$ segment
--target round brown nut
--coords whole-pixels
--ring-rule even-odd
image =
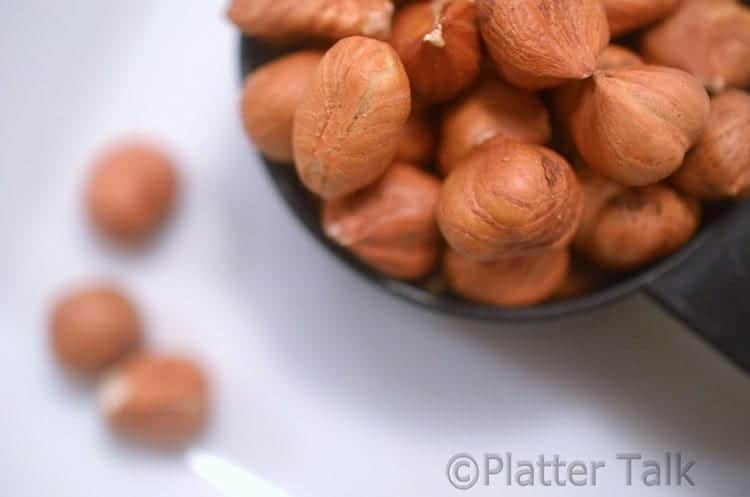
[[[262,153],[272,160],[281,163],[293,163],[292,135],[295,112],[301,102],[310,80],[322,57],[322,53],[315,51],[301,51],[284,56],[261,67],[249,75],[244,86],[241,107],[244,126],[248,135]]]
[[[434,156],[437,142],[436,132],[432,124],[427,117],[412,115],[406,122],[396,155],[394,161],[399,162],[404,162],[417,165],[426,166],[431,162]]]
[[[523,144],[499,137],[478,148],[459,164],[444,183],[438,204],[438,221],[444,237],[453,248],[463,255],[481,261],[490,261],[502,258],[513,258],[566,248],[577,231],[583,207],[581,190],[571,166],[555,152],[542,146]]]
[[[674,185],[682,191],[698,198],[709,200],[736,198],[744,198],[750,196],[750,95],[740,90],[730,90],[714,98],[711,104],[711,112],[706,130],[695,147],[688,152],[684,164],[671,179]]]
[[[409,81],[400,59],[391,46],[383,42],[363,37],[351,37],[340,41],[325,54],[297,111],[294,127],[294,152],[297,171],[302,181],[308,189],[326,199],[347,195],[372,183],[390,166],[398,148],[405,124],[410,114],[411,100]]]
[[[135,441],[149,445],[167,447],[183,446],[199,434],[205,424],[209,409],[209,388],[204,372],[197,364],[183,358],[151,355],[142,355],[133,358],[107,376],[99,387],[99,404],[113,431]]]
[[[568,80],[585,79],[593,73],[599,53],[609,42],[609,28],[602,0],[527,0],[519,1],[497,0],[476,0],[480,29],[487,48],[504,79],[516,86],[531,89],[540,89],[558,86]]]
[[[616,181],[629,186],[641,186],[655,183],[671,175],[682,165],[686,153],[699,139],[708,119],[710,107],[709,98],[699,81],[689,74],[679,70],[656,66],[642,66],[598,71],[591,80],[583,81],[576,108],[571,117],[571,131],[580,154],[590,167]]]
[[[435,210],[441,184],[436,178],[414,166],[396,162],[376,183],[349,196],[325,202],[323,209],[323,227],[326,234],[338,244],[348,249],[364,262],[393,278],[409,280],[421,278],[431,272],[437,263],[442,245],[435,218]]]
[[[610,27],[611,36],[616,37],[645,26],[649,25],[666,17],[678,8],[682,0],[604,0],[604,2]]]
[[[750,85],[750,9],[735,0],[685,0],[682,7],[666,20],[647,31],[642,38],[641,49],[643,57],[650,63],[676,67],[689,72],[698,78],[712,93],[718,93],[729,87],[741,88]]]
[[[279,42],[296,41],[312,37],[335,40],[349,36],[359,35],[384,39],[390,37],[394,7],[391,0],[232,0],[228,13],[229,19],[247,35]]]
[[[548,112],[541,100],[537,95],[529,91],[516,88],[496,79],[484,78],[477,87],[447,107],[443,116],[441,138],[439,150],[439,163],[441,172],[446,175],[476,147],[498,136],[504,137],[525,143],[544,144],[550,139],[551,131]]]
[[[55,305],[50,322],[52,348],[57,359],[66,369],[79,374],[90,375],[98,373],[122,359],[139,347],[141,339],[141,324],[136,310],[128,298],[119,291],[108,287],[82,290],[65,296]]]
[[[401,58],[408,74],[414,91],[431,102],[443,102],[451,99],[470,86],[476,79],[480,71],[481,50],[479,33],[476,21],[476,9],[474,0],[421,0],[409,4],[399,11],[395,18],[391,42]]]
[[[173,209],[177,192],[177,176],[171,159],[157,147],[148,144],[132,142],[118,145],[108,150],[96,160],[88,184],[86,197],[89,217],[97,229],[107,237],[115,241],[130,244],[142,242],[154,234],[164,222]]]
[[[610,198],[599,210],[590,225],[585,236],[580,235],[576,242],[576,247],[580,253],[593,262],[606,269],[617,271],[629,271],[645,266],[677,251],[691,239],[699,227],[700,219],[700,204],[692,198],[683,196],[668,187],[658,184],[640,188],[629,188]]]
[[[444,272],[451,289],[460,296],[476,302],[505,307],[520,307],[534,305],[549,299],[562,284],[567,274],[570,261],[569,250],[563,249],[541,254],[509,259],[504,259],[488,263],[482,263],[466,258],[451,249],[447,251],[444,260]]]

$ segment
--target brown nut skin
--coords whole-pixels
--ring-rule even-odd
[[[176,448],[184,446],[195,438],[203,428],[209,412],[209,390],[207,378],[201,368],[192,361],[177,357],[149,355],[144,354],[135,357],[110,373],[101,383],[98,394],[99,406],[113,431],[126,438],[146,445],[165,448]]]
[[[399,162],[404,162],[422,166],[426,166],[430,164],[434,157],[437,146],[437,134],[435,128],[429,118],[425,116],[418,116],[412,115],[407,121],[404,127],[402,136],[395,156],[394,161]]]
[[[399,57],[390,45],[370,38],[352,37],[340,41],[325,54],[297,111],[294,127],[294,142],[295,162],[299,176],[308,189],[326,199],[347,195],[372,183],[390,166],[398,148],[405,124],[410,114],[411,100],[409,81]]]
[[[710,108],[709,98],[699,81],[687,73],[674,69],[656,66],[644,66],[600,71],[582,85],[576,108],[571,117],[571,132],[579,152],[587,164],[593,169],[625,185],[641,186],[655,183],[671,175],[681,166],[686,152],[697,142],[706,124]]]
[[[568,80],[585,79],[593,73],[599,53],[609,43],[609,29],[605,11],[601,0],[476,0],[481,33],[490,54],[504,79],[516,86],[533,90],[558,86]]]
[[[478,146],[496,137],[500,136],[526,143],[543,144],[549,141],[551,133],[549,114],[541,100],[536,94],[526,90],[516,88],[498,80],[487,77],[474,89],[446,108],[443,114],[441,138],[438,154],[440,171],[445,175],[449,174],[463,158]]]
[[[685,0],[684,5],[673,15],[660,24],[647,31],[642,37],[641,48],[642,55],[648,62],[680,68],[691,73],[703,82],[707,89],[713,93],[718,93],[729,87],[741,88],[750,85],[750,9],[734,0]]]
[[[52,348],[58,362],[69,371],[84,376],[92,376],[111,366],[136,350],[140,346],[142,333],[140,320],[137,311],[129,299],[118,290],[110,287],[97,287],[79,290],[63,297],[55,306],[50,319],[50,335]]]
[[[602,209],[611,199],[620,194],[627,191],[627,187],[613,181],[589,169],[583,168],[577,172],[583,195],[584,201],[584,206],[578,230],[574,239],[574,246],[581,247],[585,245],[595,229],[599,218],[599,214]]]
[[[228,13],[229,19],[247,35],[277,42],[290,42],[310,38],[337,40],[349,36],[360,35],[382,39],[390,37],[394,7],[391,1],[386,0],[232,0]]]
[[[450,249],[445,254],[443,267],[445,276],[449,285],[456,294],[468,300],[480,303],[504,307],[524,307],[540,303],[550,298],[563,283],[569,268],[570,258],[569,250],[563,249],[537,255],[508,259],[504,259],[488,263],[482,263],[469,259]]]
[[[688,152],[684,164],[671,179],[673,184],[682,191],[697,198],[708,200],[743,198],[750,196],[750,95],[740,90],[730,90],[712,99],[711,112],[706,130],[696,146]]]
[[[643,27],[658,21],[666,17],[676,10],[683,0],[604,0],[609,23],[611,36],[616,37]]]
[[[586,237],[579,235],[576,241],[576,249],[586,258],[604,268],[615,271],[630,271],[645,266],[677,251],[691,239],[699,227],[700,219],[700,204],[692,198],[681,195],[669,187],[659,184],[640,188],[626,189],[604,203],[591,223]]]
[[[173,209],[178,190],[178,178],[172,161],[159,147],[141,142],[130,142],[117,145],[104,152],[95,162],[87,185],[86,198],[89,219],[102,235],[114,241],[125,244],[139,244],[152,236],[162,226]]]
[[[480,72],[481,49],[474,0],[422,0],[410,4],[399,11],[395,18],[391,43],[402,59],[414,91],[427,100],[433,102],[443,102],[451,99],[473,84]]]
[[[349,250],[364,262],[386,275],[397,279],[412,280],[422,278],[431,272],[437,264],[442,247],[440,236],[435,217],[435,211],[441,185],[436,178],[414,166],[403,163],[394,163],[376,183],[350,196],[325,202],[322,213],[323,229],[327,236],[343,247]]]
[[[447,242],[462,255],[483,262],[499,259],[534,255],[542,252],[558,250],[567,246],[575,235],[583,208],[581,190],[573,170],[565,160],[553,151],[544,147],[498,138],[480,147],[472,153],[452,172],[443,185],[438,205],[438,223]]]
[[[248,136],[263,154],[273,161],[281,163],[293,163],[293,155],[292,136],[295,112],[300,104],[314,72],[322,57],[322,53],[315,51],[300,51],[282,57],[261,67],[249,75],[245,82],[241,104],[241,111],[244,127]]]

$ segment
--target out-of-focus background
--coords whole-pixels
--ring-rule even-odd
[[[516,460],[558,454],[564,459],[608,461],[596,487],[523,489],[498,482],[471,490],[470,495],[658,495],[744,497],[750,485],[750,380],[641,296],[586,316],[555,323],[523,326],[476,323],[432,315],[386,296],[344,268],[314,242],[285,209],[245,139],[236,115],[238,91],[237,34],[223,18],[224,0],[131,2],[10,0],[0,16],[0,300],[0,484],[3,494],[16,497],[104,495],[221,496],[189,471],[180,455],[153,453],[120,444],[109,436],[93,406],[88,386],[71,383],[60,374],[46,347],[46,322],[50,299],[73,283],[110,278],[121,283],[144,312],[152,345],[198,356],[213,374],[216,415],[197,447],[230,460],[286,490],[292,497],[428,495],[437,497],[461,494],[446,481],[446,463],[456,453],[512,452]],[[120,253],[94,239],[81,213],[81,189],[92,155],[110,140],[134,133],[161,138],[179,157],[184,187],[178,214],[152,250],[137,255]],[[694,487],[626,488],[617,452],[636,452],[659,458],[668,449],[695,460]]]

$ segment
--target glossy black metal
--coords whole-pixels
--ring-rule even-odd
[[[388,292],[409,302],[443,313],[486,320],[507,321],[528,321],[553,319],[590,310],[616,301],[640,290],[645,286],[651,285],[663,275],[677,271],[689,270],[684,263],[692,256],[701,257],[704,246],[713,245],[726,224],[732,222],[731,212],[734,208],[720,209],[709,215],[710,220],[692,242],[676,254],[646,269],[624,276],[606,288],[593,294],[578,299],[548,303],[530,308],[509,309],[469,303],[450,296],[436,295],[425,290],[418,285],[406,283],[386,278],[373,271],[326,238],[320,229],[318,203],[306,190],[298,179],[293,167],[273,163],[264,158],[265,166],[274,184],[294,214],[320,243],[351,268],[365,278]],[[241,68],[243,77],[255,68],[289,50],[270,48],[254,40],[243,38],[241,48]]]

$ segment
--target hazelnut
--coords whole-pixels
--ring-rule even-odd
[[[641,48],[644,58],[651,63],[676,67],[687,71],[699,78],[711,92],[717,93],[728,87],[745,87],[750,85],[750,9],[733,0],[685,0],[684,5],[663,22],[647,31],[642,38]]]
[[[609,28],[602,0],[526,0],[510,2],[506,0],[476,0],[480,30],[488,50],[504,79],[519,87],[533,89],[548,88],[558,86],[568,80],[588,78],[594,71],[599,53],[609,42]]]
[[[750,195],[750,95],[740,90],[730,90],[714,98],[711,103],[711,112],[705,132],[695,147],[688,152],[684,164],[672,178],[673,185],[684,192],[701,199],[714,200],[729,198],[746,197]]]
[[[477,146],[499,136],[526,143],[543,144],[549,140],[551,132],[548,112],[540,99],[535,93],[513,87],[501,81],[487,77],[483,79],[478,86],[445,109],[442,122],[441,140],[438,153],[440,169],[446,175]]]
[[[342,196],[353,192],[375,181],[390,165],[396,153],[405,123],[409,117],[411,100],[409,82],[399,57],[390,45],[370,38],[350,37],[338,42],[325,54],[297,111],[294,128],[294,154],[298,174],[308,189],[326,199]]]
[[[596,228],[599,214],[603,207],[614,197],[626,191],[627,187],[621,185],[589,169],[584,168],[578,171],[578,176],[584,198],[582,215],[578,230],[574,239],[574,244],[577,248],[583,246]]]
[[[199,366],[183,358],[143,355],[135,357],[107,376],[100,385],[99,404],[113,431],[126,437],[148,445],[167,447],[182,446],[196,436],[204,426],[209,409],[208,386],[204,373]]]
[[[707,121],[709,110],[709,98],[699,81],[685,72],[669,68],[654,66],[644,66],[598,71],[590,80],[583,82],[571,120],[571,131],[580,155],[590,167],[622,184],[633,186],[641,186],[655,183],[669,176],[680,167],[688,149],[697,142]]]
[[[141,340],[141,326],[137,311],[127,297],[117,290],[108,287],[81,290],[64,296],[55,306],[50,320],[51,344],[55,355],[59,363],[71,372],[88,376],[98,373],[122,359],[138,348]]]
[[[177,176],[171,159],[162,151],[153,145],[132,142],[120,144],[108,150],[95,161],[92,173],[87,186],[87,197],[88,215],[93,223],[100,232],[112,240],[129,244],[141,242],[153,235],[161,226],[172,211],[177,191]]]
[[[455,250],[468,257],[482,261],[533,255],[566,247],[575,235],[583,208],[581,190],[573,170],[565,160],[553,151],[539,145],[523,144],[498,137],[478,148],[459,164],[444,183],[438,204],[438,221],[444,237]]]
[[[576,154],[570,131],[570,123],[571,115],[577,106],[582,86],[582,81],[577,80],[568,82],[555,90],[553,96],[554,112],[556,121],[562,133],[560,137],[563,141],[562,146],[572,154]],[[622,46],[609,44],[600,54],[597,60],[597,70],[604,70],[641,66],[645,63],[636,53]]]
[[[568,300],[585,296],[592,293],[605,285],[608,279],[608,274],[601,269],[579,258],[572,258],[570,267],[564,280],[555,292],[554,298],[558,300]]]
[[[394,7],[392,2],[387,0],[232,0],[228,13],[229,19],[247,35],[280,42],[295,41],[312,37],[334,40],[356,35],[385,39],[390,36]]]
[[[481,53],[478,29],[476,23],[476,8],[473,0],[421,0],[408,5],[396,14],[391,42],[402,59],[414,91],[431,102],[442,102],[453,98],[473,83],[479,74]]]
[[[293,163],[292,137],[294,117],[297,107],[301,102],[310,80],[322,57],[322,53],[314,51],[301,51],[280,58],[263,66],[248,76],[244,88],[241,107],[244,126],[248,135],[262,153],[272,160],[281,163]]]
[[[421,278],[431,272],[437,262],[441,247],[441,241],[435,218],[435,210],[440,188],[440,181],[414,166],[396,162],[376,183],[349,196],[325,202],[322,215],[324,232],[334,241],[354,254],[364,262],[390,277],[409,280]]]
[[[614,37],[622,35],[660,20],[666,17],[674,11],[680,4],[682,0],[603,0],[606,10],[610,28],[611,36]]]
[[[446,251],[444,262],[444,274],[450,286],[456,294],[471,301],[492,305],[507,307],[520,307],[534,305],[549,299],[562,284],[567,274],[570,260],[569,250],[562,249],[541,254],[501,260],[488,263],[482,263],[467,258],[452,250]]]
[[[592,219],[587,220],[587,230],[576,237],[576,249],[588,259],[606,269],[618,271],[629,271],[645,266],[677,251],[690,240],[698,228],[700,220],[700,204],[693,199],[681,195],[668,187],[658,184],[639,188],[625,189],[604,202]],[[590,188],[583,191],[591,192]]]
[[[403,162],[424,166],[428,165],[433,159],[435,152],[437,141],[436,132],[432,123],[427,117],[412,115],[407,121],[404,127],[394,161]]]

